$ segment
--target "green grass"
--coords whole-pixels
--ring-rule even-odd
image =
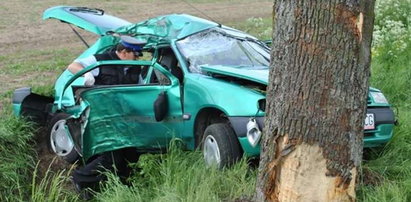
[[[130,179],[132,186],[123,185],[114,175],[110,175],[109,181],[105,185],[102,192],[96,195],[96,200],[101,201],[164,201],[221,201],[242,198],[250,198],[254,192],[254,186],[256,178],[256,171],[251,169],[244,160],[232,168],[221,171],[214,168],[206,168],[200,152],[185,152],[177,148],[173,147],[167,155],[144,155],[140,161],[135,166],[141,170]]]
[[[411,77],[411,73],[410,69],[411,65],[411,60],[408,58],[411,54],[411,39],[406,42],[409,44],[408,48],[404,50],[393,58],[387,58],[387,55],[375,56],[373,57],[372,68],[371,84],[376,87],[383,91],[388,98],[390,102],[396,106],[407,107],[403,111],[408,109],[409,110],[411,106],[411,90],[410,85]]]
[[[15,53],[2,56],[2,60],[0,62],[0,66],[2,66],[2,71],[0,74],[0,78],[5,78],[7,82],[4,82],[0,88],[0,97],[10,97],[12,92],[14,89],[26,86],[31,86],[35,92],[40,93],[46,92],[49,96],[54,83],[58,76],[77,55],[74,55],[80,51],[72,51],[65,49],[60,50],[51,50],[41,51],[29,50],[24,52],[24,54],[15,55]]]
[[[34,164],[36,157],[34,150],[35,144],[33,141],[33,133],[34,129],[32,125],[27,123],[12,116],[10,113],[3,112],[0,121],[0,194],[0,201],[24,199],[28,197],[29,184],[31,172],[33,172]]]
[[[363,165],[364,169],[367,169],[373,172],[375,176],[377,176],[382,179],[382,183],[377,181],[376,185],[371,186],[367,183],[362,183],[359,192],[359,198],[365,201],[409,201],[411,198],[411,160],[408,155],[411,154],[411,136],[409,135],[411,130],[411,125],[407,123],[411,120],[411,111],[404,108],[399,108],[400,113],[398,118],[402,123],[396,127],[393,138],[382,151],[377,151],[373,160],[366,161]]]
[[[392,202],[396,201],[401,202],[409,201],[410,196],[409,195],[405,190],[408,189],[401,184],[396,182],[391,182],[387,181],[382,184],[378,186],[374,187],[365,187],[361,190],[363,195],[358,196],[360,200],[360,201],[369,202],[377,201],[380,202]]]
[[[72,61],[76,57],[75,52],[65,49],[61,50],[46,50],[40,51],[30,50],[25,52],[24,57],[15,56],[14,54],[3,56],[2,62],[4,63],[3,70],[5,74],[13,76],[15,75],[19,76],[37,72],[41,72],[60,71],[66,67],[68,63]]]
[[[38,202],[49,201],[79,201],[79,195],[73,192],[73,190],[66,185],[70,183],[70,178],[69,174],[72,170],[62,170],[55,173],[51,172],[50,166],[49,169],[43,176],[39,177],[38,175],[38,171],[37,167],[40,162],[37,165],[32,177],[31,189],[30,196],[30,201]],[[51,166],[54,161],[52,161],[50,165]]]

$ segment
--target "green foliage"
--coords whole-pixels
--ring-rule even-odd
[[[241,30],[254,36],[255,36],[260,39],[265,40],[271,40],[272,32],[272,23],[271,18],[264,18],[258,17],[260,18],[253,18],[255,17],[247,19],[245,22],[239,22],[228,24],[230,26],[236,29]]]
[[[411,60],[408,59],[411,54],[411,16],[409,15],[411,12],[411,0],[389,0],[387,1],[377,1],[376,8],[375,30],[373,34],[374,38],[373,43],[373,56],[372,69],[371,84],[376,87],[382,90],[384,93],[395,106],[402,106],[407,107],[403,110],[409,110],[411,102],[411,90],[410,86],[411,72],[409,68],[411,65]]]
[[[382,90],[385,95],[396,110],[396,115],[400,124],[395,127],[394,135],[393,139],[389,142],[378,156],[372,160],[365,162],[363,166],[377,175],[383,180],[373,185],[364,182],[360,188],[358,194],[360,201],[411,201],[411,161],[409,157],[411,153],[411,138],[410,134],[411,128],[411,90],[410,86],[411,74],[410,68],[411,64],[409,57],[411,54],[411,15],[411,0],[389,0],[387,1],[377,1],[376,8],[375,30],[374,33],[371,85]]]
[[[202,201],[220,201],[229,200],[247,197],[250,198],[254,192],[254,187],[256,176],[256,171],[250,169],[245,160],[229,169],[218,170],[214,168],[206,168],[201,152],[185,152],[173,145],[167,155],[144,155],[135,166],[138,171],[130,180],[131,186],[127,186],[120,183],[119,179],[112,175],[109,178],[109,182],[104,186],[103,191],[96,196],[97,200],[102,201]]]
[[[396,106],[404,106],[408,110],[411,106],[411,87],[410,89],[411,72],[409,68],[411,67],[411,60],[408,59],[409,55],[411,55],[411,41],[408,41],[407,48],[400,53],[393,59],[386,60],[386,56],[382,56],[376,55],[373,56],[371,76],[371,85],[382,90],[387,97],[390,102]],[[390,49],[387,47],[383,47],[380,49]]]
[[[385,60],[392,61],[402,54],[403,51],[410,48],[411,22],[411,16],[409,15],[411,10],[411,0],[388,0],[386,1],[376,1],[376,10],[374,37],[373,43],[374,55],[381,57]]]

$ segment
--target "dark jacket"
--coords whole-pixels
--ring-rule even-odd
[[[107,85],[128,84],[137,84],[141,68],[127,68],[127,66],[121,65],[103,65],[99,67],[99,74],[95,79],[95,85]],[[102,54],[98,54],[94,55],[97,61],[110,60],[120,60],[120,59],[114,51],[110,51]]]

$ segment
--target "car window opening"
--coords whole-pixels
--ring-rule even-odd
[[[171,48],[164,48],[160,50],[160,56],[158,60],[159,65],[160,64],[166,69],[174,76],[179,80],[180,84],[182,84],[184,79],[184,74],[182,70],[174,53]]]

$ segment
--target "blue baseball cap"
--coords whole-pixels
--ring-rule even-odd
[[[144,48],[145,43],[146,42],[142,41],[130,36],[129,36],[124,35],[119,38],[121,39],[120,42],[121,44],[128,49],[134,51],[136,56],[142,56],[142,51],[141,53],[143,46]]]

